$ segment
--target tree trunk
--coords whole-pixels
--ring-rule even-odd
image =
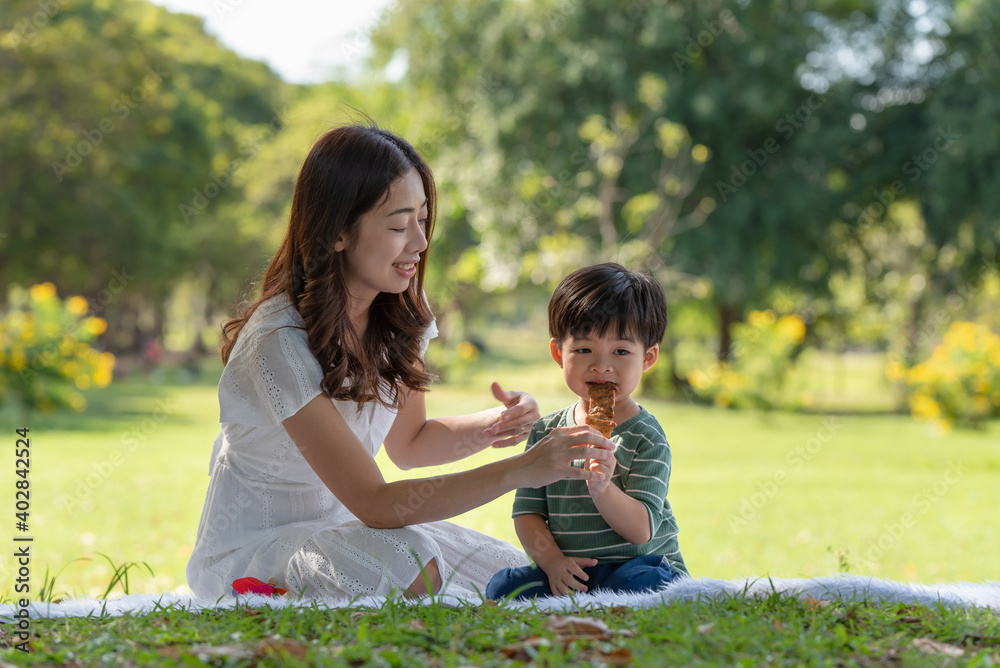
[[[164,339],[165,312],[165,303],[164,299],[154,298],[152,307],[153,317],[153,324],[149,336],[163,343]]]
[[[919,360],[921,356],[921,345],[927,337],[921,337],[921,327],[923,323],[924,300],[922,292],[910,305],[910,316],[907,328],[907,344],[904,350],[904,365],[908,368],[916,364]]]
[[[731,331],[732,326],[740,321],[740,317],[741,309],[729,304],[718,303],[717,306],[719,317],[719,346],[717,354],[717,359],[721,362],[729,360],[731,355],[732,340]]]

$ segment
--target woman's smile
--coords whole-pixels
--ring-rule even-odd
[[[412,263],[393,263],[393,267],[400,273],[400,275],[406,278],[411,278],[416,272],[416,264],[411,262]]]

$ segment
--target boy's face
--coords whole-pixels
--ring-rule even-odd
[[[619,386],[616,401],[616,411],[620,405],[624,407],[639,384],[642,374],[654,365],[658,357],[658,344],[646,350],[641,342],[628,339],[619,339],[617,331],[610,331],[601,336],[591,335],[584,338],[569,337],[560,343],[553,338],[550,342],[550,352],[553,358],[562,368],[567,386],[579,397],[585,401],[589,401],[589,383],[612,382]]]

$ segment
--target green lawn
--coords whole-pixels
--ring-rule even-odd
[[[927,582],[996,579],[996,554],[1000,552],[1000,530],[992,519],[1000,502],[1000,426],[993,424],[986,432],[954,432],[938,437],[906,416],[890,414],[836,415],[808,414],[736,412],[639,398],[661,421],[673,449],[674,466],[670,498],[681,527],[681,548],[693,575],[720,578],[742,576],[809,577],[840,571]],[[1,487],[13,491],[15,425],[31,428],[31,520],[34,592],[46,571],[63,569],[57,590],[72,594],[102,594],[113,571],[96,553],[106,553],[115,563],[146,562],[156,575],[132,571],[132,592],[183,590],[185,562],[191,550],[207,483],[208,456],[217,431],[216,366],[212,363],[198,383],[129,381],[89,393],[90,409],[81,416],[33,416],[22,426],[8,410],[1,421],[9,426],[9,461],[0,474]],[[509,346],[466,371],[463,384],[453,377],[433,389],[427,401],[431,415],[471,411],[493,405],[488,382],[495,378],[509,388],[532,391],[544,412],[560,408],[572,400],[554,363],[544,363],[544,340],[536,356],[534,336],[505,332]],[[455,520],[516,543],[509,516],[512,494]],[[12,596],[12,562],[6,552],[0,564],[0,595]],[[513,454],[489,450],[446,471]],[[398,472],[383,455],[378,458],[388,479],[414,474]],[[878,393],[871,383],[864,392]]]
[[[578,613],[572,627],[568,618],[528,609],[522,612],[495,605],[465,606],[453,610],[436,604],[411,606],[392,601],[378,609],[320,609],[315,607],[225,610],[194,614],[167,606],[145,616],[34,620],[30,654],[11,650],[1,653],[2,660],[23,666],[84,665],[160,666],[205,665],[257,668],[272,666],[496,666],[519,665],[566,666],[876,666],[995,666],[1000,660],[1000,618],[991,610],[916,606],[877,606],[865,601],[838,603],[773,595],[758,599],[739,597],[639,609],[607,608]]]

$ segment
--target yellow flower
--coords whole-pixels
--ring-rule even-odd
[[[83,397],[79,395],[75,395],[69,399],[70,406],[74,412],[81,413],[85,410],[87,406],[87,402]]]
[[[463,340],[457,345],[456,350],[459,356],[463,359],[470,361],[478,360],[479,352],[476,346],[470,342]]]
[[[931,398],[925,395],[915,395],[910,401],[912,414],[915,418],[930,419],[938,418],[941,412],[939,404]]]
[[[747,322],[753,327],[759,327],[765,325],[765,318],[764,313],[760,311],[754,310],[748,315]]]
[[[85,315],[89,309],[89,304],[87,300],[80,296],[74,296],[67,300],[66,305],[68,311],[75,315],[80,316]]]
[[[21,371],[27,367],[27,358],[23,349],[24,348],[17,347],[11,350],[10,363],[12,368],[16,371]]]
[[[720,381],[721,385],[729,389],[740,389],[748,385],[748,380],[745,374],[732,371],[728,369],[724,369]]]
[[[915,384],[920,384],[929,381],[932,377],[931,368],[925,363],[921,363],[911,368],[907,373],[907,383],[912,385]]]
[[[980,394],[975,396],[973,399],[973,408],[974,412],[980,415],[988,415],[991,407],[989,399],[985,396]]]
[[[41,284],[37,284],[31,287],[29,292],[30,296],[33,301],[42,302],[55,298],[56,294],[56,288],[54,284],[50,282],[46,282]]]
[[[732,399],[730,394],[726,391],[719,391],[714,398],[714,402],[717,406],[722,407],[728,407],[732,403]]]
[[[84,390],[88,389],[91,385],[91,379],[86,375],[80,375],[75,378],[75,384],[78,389]]]
[[[107,322],[102,318],[89,318],[85,323],[85,327],[88,332],[94,336],[98,336],[104,333],[107,329]]]
[[[768,326],[774,324],[776,320],[776,315],[774,311],[770,309],[768,309],[763,312],[763,324]]]
[[[977,332],[979,327],[976,323],[964,321],[952,323],[943,338],[944,345],[954,347],[958,347],[970,352],[975,351]]]
[[[101,353],[97,361],[97,368],[94,374],[94,384],[98,387],[105,387],[109,385],[113,378],[113,371],[115,363],[115,358],[113,354],[109,352]]]
[[[806,330],[805,324],[800,316],[793,314],[780,317],[778,321],[778,328],[786,337],[799,344],[803,341]],[[768,312],[773,314],[773,310]]]

